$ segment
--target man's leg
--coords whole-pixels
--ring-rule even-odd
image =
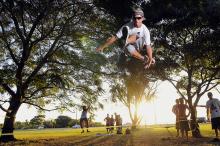
[[[80,119],[80,126],[82,130],[81,133],[85,132],[84,131],[83,126],[83,119]]]
[[[143,53],[147,55],[143,55],[141,54],[139,49],[144,46],[141,46],[142,42],[143,43],[142,39],[139,38],[136,42],[136,44],[128,44],[126,47],[128,52],[131,56],[140,60],[144,62],[145,63],[149,62],[148,61],[148,58],[147,53]],[[155,62],[155,60],[153,60],[152,64],[156,63]]]
[[[218,129],[216,127],[215,132],[216,138],[218,138]]]
[[[188,140],[188,130],[185,130],[185,132],[187,140]]]
[[[180,121],[176,120],[176,127],[177,133],[176,137],[179,137],[179,133],[180,129],[179,122]]]
[[[184,135],[184,130],[183,129],[179,130],[181,131],[181,136],[183,139]]]
[[[88,130],[89,126],[88,123],[88,119],[85,119],[86,126],[87,130],[87,132],[91,132]]]
[[[144,55],[143,57],[136,49],[134,45],[129,44],[127,47],[126,47],[131,56],[138,59],[142,61],[145,61]]]

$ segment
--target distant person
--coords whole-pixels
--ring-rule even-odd
[[[110,124],[110,120],[111,120],[109,116],[109,114],[107,114],[107,116],[104,120],[106,123],[106,129],[108,134],[110,131],[110,126],[109,128]]]
[[[128,128],[126,128],[125,133],[127,135],[131,134],[131,130]]]
[[[117,131],[117,134],[122,134],[122,119],[120,115],[119,114],[117,115],[116,113],[116,125],[117,129],[116,127]]]
[[[114,126],[115,120],[113,115],[111,115],[110,122],[110,127],[111,125],[110,132],[112,133],[114,129]]]
[[[175,115],[176,117],[176,127],[177,133],[176,137],[179,137],[180,126],[179,119],[179,113],[178,109],[179,103],[179,99],[174,100],[176,101],[176,104],[173,106],[172,111]]]
[[[119,123],[119,117],[117,113],[115,113],[115,119],[116,127],[116,131],[118,131]]]
[[[215,137],[214,141],[219,141],[218,136],[218,130],[220,130],[220,101],[218,99],[214,98],[213,99],[213,94],[210,92],[209,91],[207,95],[209,99],[206,103],[207,113],[207,119],[210,119],[210,113],[211,115],[211,121],[212,129],[216,130],[215,131],[216,139]]]
[[[190,114],[189,110],[190,111],[188,106],[185,104],[184,103],[184,99],[182,98],[179,99],[178,111],[179,113],[178,112],[179,117],[179,121],[181,136],[184,137],[184,132],[187,139],[188,141],[188,131],[190,130],[189,125],[187,118]],[[188,109],[188,114],[186,114],[186,112]]]
[[[89,127],[87,113],[89,108],[85,107],[87,106],[82,106],[83,110],[80,118],[80,126],[82,130],[83,131],[80,133],[84,133],[84,124],[87,129],[87,132],[91,132],[88,130]]]

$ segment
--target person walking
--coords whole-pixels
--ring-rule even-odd
[[[212,92],[208,92],[207,95],[209,99],[206,103],[207,113],[207,119],[210,119],[211,117],[211,121],[212,129],[216,130],[215,131],[215,136],[216,136],[214,140],[212,141],[219,141],[218,136],[218,132],[220,129],[220,103],[219,99],[215,98],[213,98],[213,96]]]

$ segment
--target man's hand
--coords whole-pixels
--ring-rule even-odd
[[[149,67],[153,64],[155,64],[155,59],[153,58],[148,58],[148,60],[145,66],[144,65],[144,69],[146,69],[151,68]]]

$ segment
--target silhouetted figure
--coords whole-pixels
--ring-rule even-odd
[[[184,137],[184,132],[186,137],[188,140],[188,131],[190,130],[189,125],[189,121],[188,123],[187,117],[190,115],[189,108],[185,103],[184,105],[184,99],[182,98],[180,98],[179,101],[180,102],[178,106],[178,110],[177,111],[179,116],[179,120],[180,128],[181,136]],[[188,109],[188,114],[186,114],[186,112]]]
[[[115,117],[116,125],[117,129],[116,127],[117,133],[118,134],[122,134],[122,119],[118,113],[118,116],[115,112]]]
[[[106,129],[108,134],[110,131],[110,127],[108,126],[112,126],[110,124],[110,118],[108,113],[107,116],[104,120],[106,123]]]
[[[84,124],[87,129],[87,132],[91,132],[88,130],[89,127],[87,113],[89,108],[85,107],[87,106],[82,106],[83,110],[80,118],[80,124],[82,131],[81,133],[84,133]]]
[[[176,104],[173,106],[172,111],[175,115],[176,117],[176,125],[177,135],[175,136],[179,137],[180,124],[179,121],[179,114],[178,109],[179,103],[179,99],[176,99]]]
[[[115,120],[113,115],[111,115],[110,122],[110,127],[111,125],[110,129],[110,133],[113,133]]]
[[[216,139],[215,137],[214,141],[219,141],[218,136],[218,130],[220,130],[220,101],[218,99],[214,98],[213,99],[213,94],[210,92],[209,91],[207,95],[209,99],[206,104],[207,112],[207,119],[210,119],[210,113],[211,115],[211,121],[212,129],[216,130],[215,131]]]

